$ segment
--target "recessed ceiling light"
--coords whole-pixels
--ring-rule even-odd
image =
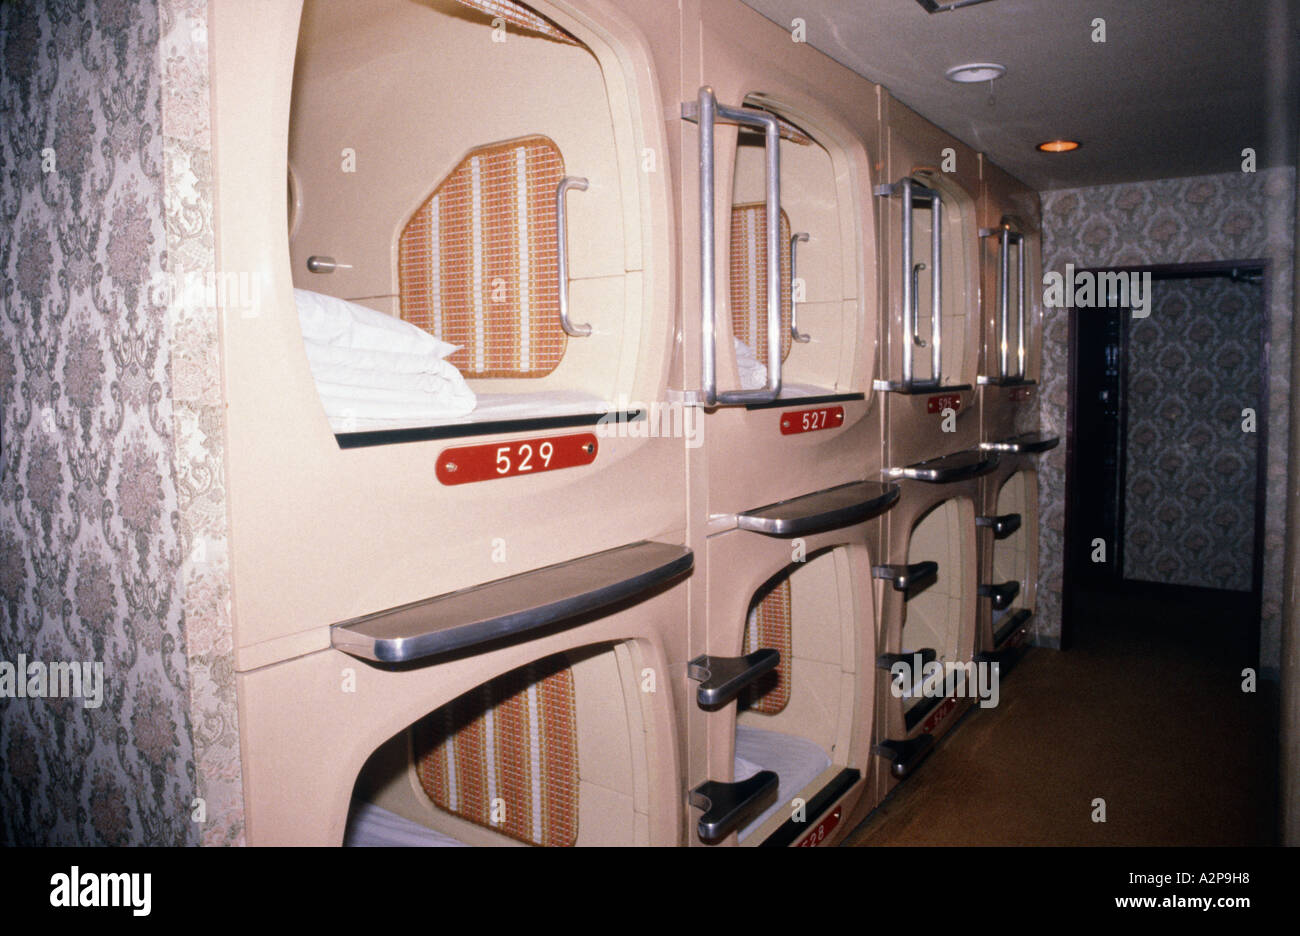
[[[1078,149],[1081,145],[1078,141],[1062,139],[1055,139],[1038,144],[1036,148],[1040,151],[1050,153],[1060,153],[1069,152]]]
[[[960,83],[977,83],[990,81],[1002,77],[1006,72],[1006,68],[1000,64],[992,63],[968,63],[950,68],[945,72],[945,76],[952,81]]]

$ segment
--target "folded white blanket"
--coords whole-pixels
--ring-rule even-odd
[[[459,349],[416,326],[392,316],[346,300],[296,288],[294,294],[304,338],[321,344],[344,348],[423,354],[444,358]]]
[[[335,361],[320,357],[310,341],[306,346],[308,359],[319,390],[339,396],[347,396],[346,388],[384,391],[394,394],[393,398],[416,402],[429,402],[431,394],[437,396],[441,403],[467,412],[473,408],[475,397],[455,367],[442,359],[427,360],[422,370],[389,370],[376,367]],[[366,393],[360,395],[370,399],[380,399],[380,394]]]
[[[304,339],[308,355],[314,363],[324,367],[348,367],[358,371],[401,375],[426,373],[430,371],[431,354],[425,353],[413,353],[350,348],[327,345],[311,339]]]
[[[443,358],[458,349],[409,323],[347,301],[303,290],[294,290],[307,358],[328,418],[335,429],[349,430],[355,420],[436,420],[463,417],[474,410],[477,398],[457,369]]]

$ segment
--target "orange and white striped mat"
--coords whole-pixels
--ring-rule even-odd
[[[576,843],[578,827],[578,747],[573,675],[564,658],[549,658],[498,678],[449,703],[416,725],[414,737],[417,774],[423,789],[437,807],[523,842],[546,846],[570,846]]]
[[[784,710],[790,699],[791,685],[792,616],[791,587],[788,577],[774,588],[756,605],[751,609],[746,628],[742,653],[747,654],[759,649],[772,648],[779,650],[781,660],[776,669],[764,675],[751,686],[742,700],[751,710],[764,714],[774,715]]]
[[[554,194],[564,174],[564,162],[556,145],[546,137],[534,136],[475,149],[438,185],[407,223],[400,237],[398,263],[401,317],[461,349],[447,358],[467,377],[543,377],[556,367],[564,354],[567,337],[558,322],[557,237]]]
[[[768,354],[767,341],[767,259],[765,242],[766,220],[766,205],[761,202],[736,205],[732,208],[730,242],[730,299],[734,335],[753,349],[759,361],[766,367]],[[782,343],[782,360],[787,359],[791,346],[790,321],[792,312],[791,277],[790,221],[785,211],[780,211],[780,239]]]

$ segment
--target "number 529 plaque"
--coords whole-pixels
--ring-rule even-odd
[[[591,432],[571,435],[529,439],[445,449],[438,457],[435,470],[438,480],[445,485],[455,485],[537,473],[591,464],[595,460],[598,450],[598,439]]]

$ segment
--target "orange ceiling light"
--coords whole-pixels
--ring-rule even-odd
[[[1051,153],[1060,153],[1069,152],[1078,149],[1081,145],[1078,141],[1062,139],[1056,139],[1043,142],[1037,145],[1037,149],[1042,152]]]

